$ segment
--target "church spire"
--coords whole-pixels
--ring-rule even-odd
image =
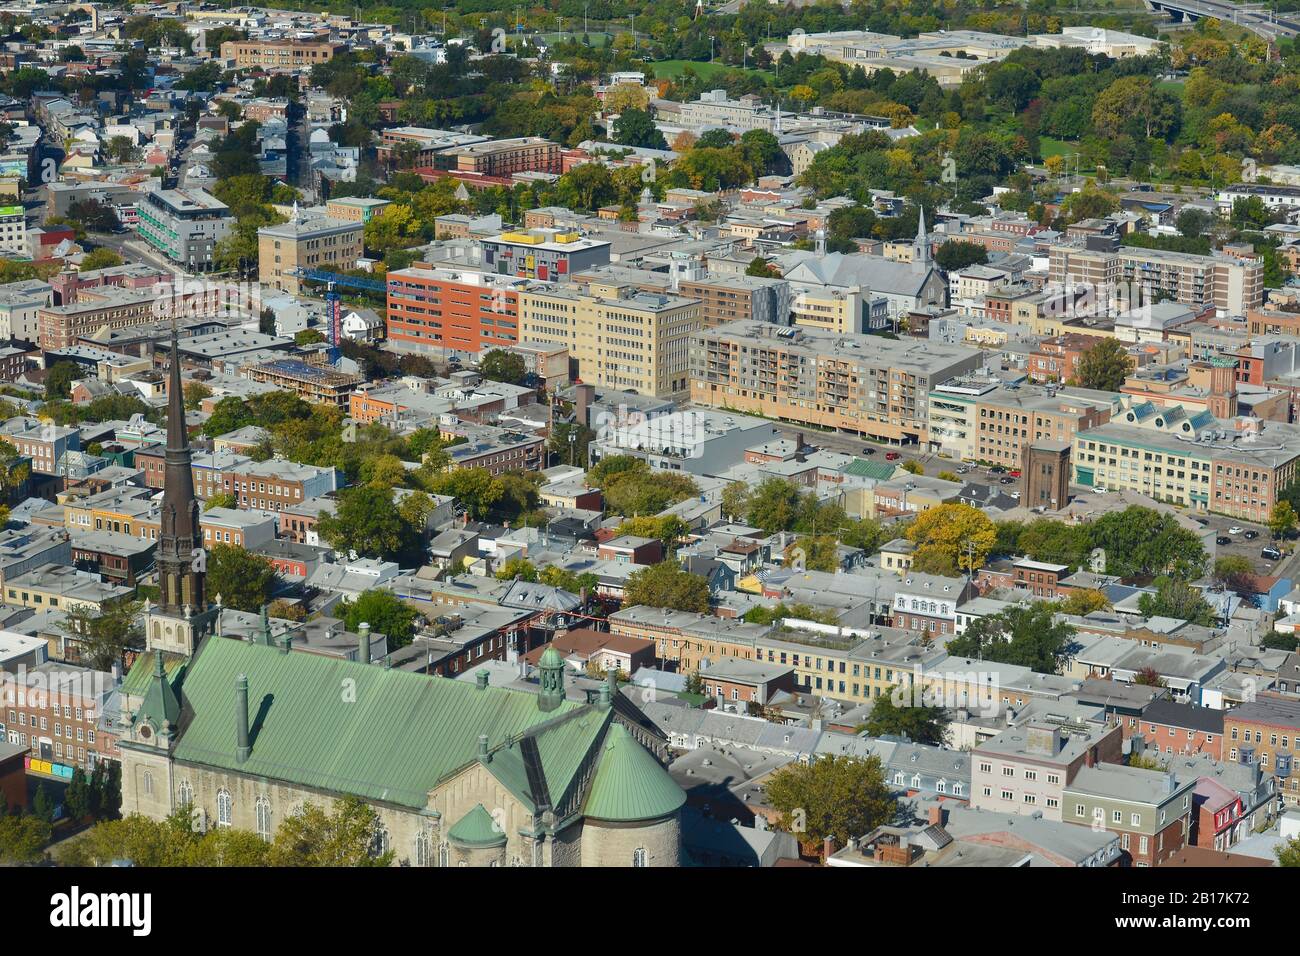
[[[924,209],[922,205],[919,212],[917,233],[914,248],[914,261],[927,266],[931,264],[930,244],[925,224]]]
[[[194,488],[181,378],[178,330],[172,325],[164,483],[159,542],[156,554],[161,613],[174,616],[185,616],[206,610],[204,558],[199,532],[199,507]]]

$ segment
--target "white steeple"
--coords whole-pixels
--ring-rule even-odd
[[[925,225],[924,208],[921,206],[918,221],[918,228],[914,246],[914,262],[923,266],[931,265],[930,245]]]

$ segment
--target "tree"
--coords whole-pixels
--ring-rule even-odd
[[[1280,867],[1300,867],[1300,837],[1291,837],[1285,842],[1273,848]]]
[[[46,400],[63,399],[69,396],[72,382],[84,377],[79,364],[67,361],[58,361],[48,368],[45,380],[45,392]]]
[[[484,355],[479,364],[479,371],[485,379],[512,384],[522,384],[527,374],[525,361],[519,354],[498,349],[492,349]]]
[[[1129,578],[1150,578],[1160,575],[1170,575],[1182,579],[1195,579],[1204,572],[1206,556],[1197,534],[1180,526],[1174,516],[1138,506],[1131,506],[1120,512],[1109,512],[1089,525],[1090,547],[1103,549],[1106,554],[1108,572]]]
[[[690,527],[685,520],[675,515],[661,515],[630,518],[621,523],[617,530],[617,534],[658,539],[662,544],[666,554],[672,554],[690,531]]]
[[[917,743],[942,745],[945,741],[950,720],[944,708],[935,706],[909,706],[895,702],[894,693],[900,693],[900,688],[894,688],[874,699],[871,712],[863,728],[867,736],[878,737],[889,735],[904,737]]]
[[[948,642],[947,651],[953,656],[1026,666],[1039,673],[1056,674],[1060,663],[1073,643],[1075,629],[1065,622],[1056,620],[1056,608],[1049,603],[1039,602],[1026,607],[1018,606],[1008,608],[1000,613],[979,618],[969,625],[963,634]]]
[[[186,384],[183,388],[183,395],[185,407],[187,411],[197,410],[205,399],[209,398],[213,393],[210,387],[201,382],[193,381]]]
[[[642,568],[630,575],[625,586],[624,605],[628,607],[642,605],[702,613],[710,609],[708,581],[705,577],[685,571],[676,561],[668,560],[660,563]]]
[[[522,557],[516,556],[510,558],[495,574],[496,579],[504,581],[521,580],[528,582],[534,582],[538,580],[538,571],[533,563]]]
[[[750,487],[743,481],[732,481],[724,487],[721,498],[721,509],[724,520],[734,521],[741,520],[747,514],[750,495]]]
[[[761,256],[755,256],[746,268],[746,275],[754,277],[773,278],[777,279],[782,278],[782,274],[777,266],[769,262]]]
[[[221,492],[211,495],[205,502],[203,507],[204,513],[215,508],[221,508],[234,509],[238,507],[238,501],[236,495],[232,492]]]
[[[49,841],[53,831],[50,823],[35,814],[21,814],[9,813],[0,816],[0,864],[8,866],[33,864],[43,860],[43,848]]]
[[[748,523],[771,534],[792,529],[798,516],[803,494],[798,485],[784,478],[772,476],[763,480],[750,496],[748,503]]]
[[[276,572],[270,561],[236,544],[213,544],[207,553],[207,586],[209,594],[221,596],[222,606],[238,611],[255,612],[268,603],[275,588]]]
[[[333,547],[345,552],[355,552],[359,555],[382,560],[392,560],[411,555],[419,549],[419,532],[404,522],[395,504],[393,488],[365,485],[347,489],[339,494],[335,514],[322,514],[317,526],[318,533]]]
[[[1240,555],[1227,555],[1216,559],[1213,569],[1213,575],[1216,581],[1234,590],[1240,590],[1246,585],[1248,577],[1253,576],[1254,572],[1254,566],[1250,560]]]
[[[375,811],[357,797],[348,796],[335,801],[331,812],[311,803],[303,806],[302,812],[288,817],[280,824],[268,853],[268,861],[272,866],[295,867],[373,867],[390,865],[393,857],[392,851],[378,852],[382,825]]]
[[[390,651],[410,643],[414,636],[418,611],[389,591],[372,589],[360,593],[354,601],[343,600],[339,606],[342,620],[349,631],[355,632],[362,622],[368,623],[373,634],[384,634],[387,638]]]
[[[80,271],[87,272],[123,265],[123,259],[113,250],[106,248],[98,248],[84,255],[80,267]]]
[[[1059,603],[1061,612],[1067,614],[1081,616],[1100,610],[1108,609],[1112,605],[1104,593],[1096,589],[1071,589]]]
[[[1176,228],[1183,236],[1191,238],[1202,236],[1212,228],[1214,220],[1211,214],[1207,211],[1192,207],[1188,207],[1180,211],[1175,221]]]
[[[1080,357],[1077,376],[1077,384],[1085,388],[1115,392],[1121,388],[1132,366],[1132,360],[1118,340],[1111,338],[1101,338],[1097,344],[1083,352]]]
[[[914,558],[925,560],[925,556],[955,570],[963,569],[971,571],[981,567],[997,542],[997,531],[992,521],[979,509],[965,504],[953,503],[940,505],[921,512],[906,531],[906,537],[918,546]]]
[[[793,567],[797,557],[802,556],[803,569],[830,572],[834,572],[840,568],[838,549],[838,541],[835,535],[802,535],[786,548],[783,557],[786,568]]]
[[[1138,608],[1145,617],[1162,616],[1207,626],[1214,626],[1218,621],[1218,614],[1206,600],[1201,590],[1181,579],[1163,576],[1155,580],[1156,593],[1143,593],[1139,598]]]
[[[55,806],[46,784],[42,781],[37,788],[32,804],[32,814],[46,823],[52,823],[55,815]]]
[[[1134,677],[1134,684],[1153,687],[1162,688],[1167,686],[1165,681],[1158,671],[1152,667],[1148,666],[1140,669]]]
[[[666,139],[656,126],[649,112],[639,108],[628,108],[621,112],[618,118],[614,140],[617,144],[624,146],[665,150],[669,147]]]
[[[1280,500],[1275,505],[1270,515],[1268,523],[1270,531],[1275,538],[1286,538],[1294,532],[1298,523],[1296,510],[1288,500]]]
[[[901,468],[908,473],[915,475],[924,475],[924,467],[920,462],[910,459],[902,463]]]
[[[981,244],[964,240],[949,240],[938,247],[934,257],[936,264],[944,270],[949,272],[963,269],[969,266],[986,264],[988,260],[987,251]]]
[[[59,625],[79,647],[81,658],[92,667],[102,671],[110,670],[115,663],[124,663],[126,650],[137,647],[140,642],[141,630],[137,622],[143,602],[128,600],[117,600],[103,604],[96,612],[88,605],[72,605],[65,610],[65,618]]]
[[[847,756],[829,756],[806,765],[795,761],[771,774],[765,789],[768,801],[779,814],[778,827],[795,835],[810,852],[820,852],[825,840],[831,837],[839,846],[860,837],[892,819],[895,809],[895,801],[886,783],[882,765],[878,757],[858,758]]]
[[[64,795],[64,804],[68,817],[75,822],[79,822],[90,814],[89,782],[84,770],[79,765],[74,771]]]

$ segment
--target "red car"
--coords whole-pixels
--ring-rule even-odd
[[[896,452],[888,452],[885,456],[886,460],[892,461],[900,458],[900,454]]]
[[[1009,471],[1009,477],[1016,478],[1021,478],[1021,471],[1017,469]]]

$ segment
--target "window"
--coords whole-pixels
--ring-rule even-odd
[[[146,796],[151,796],[153,793],[153,774],[149,771],[144,771],[142,778],[142,785],[143,791]]]
[[[1131,814],[1131,825],[1135,827],[1140,826],[1140,822],[1141,818],[1139,813],[1135,812]]]
[[[193,790],[192,786],[188,780],[180,782],[179,794],[178,798],[181,805],[193,805]]]
[[[230,792],[222,788],[217,795],[217,826],[227,828],[231,826],[232,816],[232,800]]]
[[[645,848],[639,847],[633,851],[633,867],[647,867],[647,857]]]
[[[269,799],[264,795],[258,797],[255,805],[256,823],[256,832],[263,839],[269,841],[271,837],[271,808]]]

